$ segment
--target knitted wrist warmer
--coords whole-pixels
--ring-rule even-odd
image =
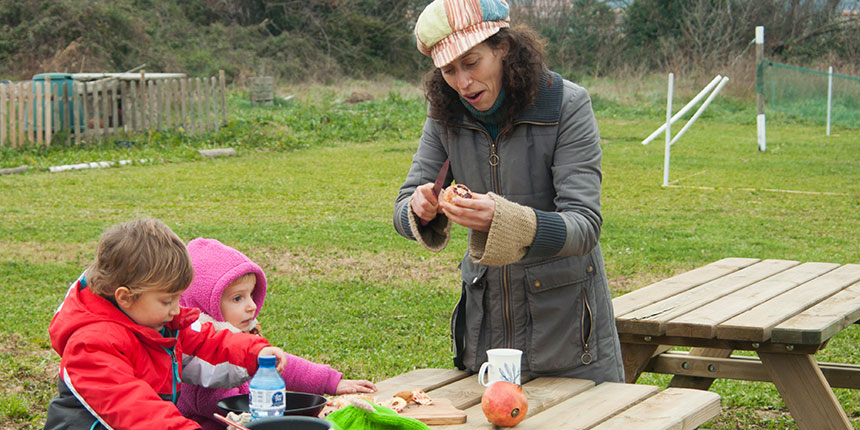
[[[409,214],[409,226],[412,234],[420,244],[430,251],[437,252],[443,250],[446,246],[450,238],[451,222],[445,215],[439,214],[425,226],[421,226],[421,220],[408,205],[406,209]]]
[[[531,208],[509,201],[493,192],[487,193],[495,200],[495,211],[488,233],[472,231],[469,240],[470,257],[474,263],[493,266],[497,266],[513,263],[520,260],[526,253],[534,238],[537,226],[536,215]]]

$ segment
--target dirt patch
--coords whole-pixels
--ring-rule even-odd
[[[303,279],[338,281],[360,280],[364,282],[388,282],[405,278],[455,282],[460,277],[457,267],[458,259],[445,255],[435,254],[418,256],[405,252],[393,252],[375,253],[334,249],[323,250],[315,249],[292,249],[288,251],[270,250],[263,251],[253,258],[272,275]]]
[[[635,277],[629,276],[623,276],[619,275],[615,276],[610,276],[609,283],[613,297],[616,297],[660,281],[660,280],[664,278],[659,275],[651,273],[639,273]]]
[[[26,410],[17,410],[10,416],[0,415],[0,430],[15,429],[36,429],[42,427],[47,406],[56,389],[56,383],[59,370],[59,358],[52,350],[41,348],[24,340],[20,334],[0,334],[0,356],[2,360],[0,367],[0,386],[4,387],[2,397],[10,399],[14,403],[23,404]]]
[[[96,248],[96,243],[72,243],[50,242],[36,242],[32,241],[26,242],[0,241],[0,249],[3,249],[3,256],[5,260],[18,261],[25,261],[35,263],[55,263],[59,261],[77,261],[83,266],[89,264]]]

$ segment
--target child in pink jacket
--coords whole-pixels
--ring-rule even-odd
[[[180,298],[180,304],[189,307],[196,307],[202,310],[199,321],[212,323],[216,330],[226,330],[259,334],[259,327],[256,319],[265,300],[267,281],[261,268],[242,253],[214,239],[197,238],[187,244],[194,271],[194,280]],[[286,367],[282,374],[287,390],[320,394],[335,394],[367,393],[376,391],[375,385],[367,380],[354,380],[342,379],[343,374],[326,365],[317,364],[288,353]],[[249,392],[248,383],[234,388],[205,388],[183,383],[178,406],[183,415],[198,422],[204,430],[223,430],[225,426],[213,417],[214,412],[223,413],[216,405],[219,399]],[[206,362],[183,362],[183,369],[207,366]]]

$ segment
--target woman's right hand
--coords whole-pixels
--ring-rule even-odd
[[[437,196],[433,192],[434,183],[431,182],[417,187],[412,196],[410,202],[410,207],[413,213],[415,213],[421,219],[429,222],[435,218],[440,210]]]

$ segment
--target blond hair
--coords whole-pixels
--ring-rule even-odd
[[[96,258],[86,273],[89,288],[96,294],[112,299],[116,290],[120,286],[126,287],[136,296],[146,291],[177,293],[187,288],[193,279],[193,268],[185,244],[165,223],[153,218],[142,218],[111,227],[101,235],[98,245]]]

